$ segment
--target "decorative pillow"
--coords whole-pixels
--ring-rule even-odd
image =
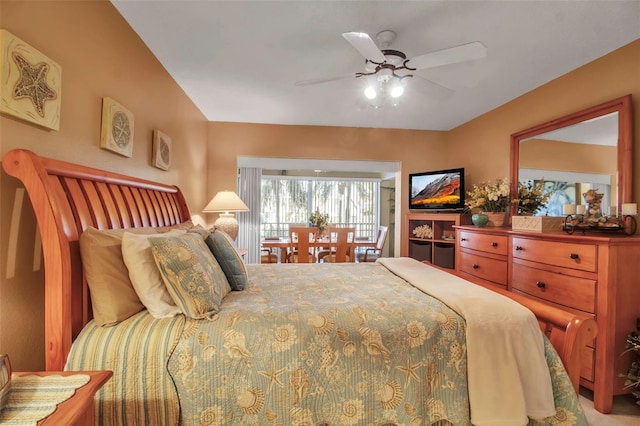
[[[80,235],[79,244],[83,268],[90,291],[94,321],[98,326],[111,326],[130,317],[144,308],[134,289],[130,280],[127,268],[123,260],[121,249],[121,242],[125,229],[109,230],[99,230],[93,227],[89,227]],[[156,228],[136,228],[128,231],[144,234],[156,233]]]
[[[122,256],[128,269],[131,282],[138,297],[154,318],[172,317],[182,312],[173,300],[166,287],[156,265],[149,240],[152,235],[138,235],[125,232],[122,241]],[[152,234],[155,236],[184,235],[186,230],[175,229],[161,234]]]
[[[180,236],[170,237],[153,237],[149,238],[152,248],[153,255],[162,277],[173,299],[184,314],[191,318],[200,319],[204,318],[211,319],[219,310],[223,297],[230,292],[230,287],[222,270],[200,235],[188,233]]]
[[[196,225],[187,231],[187,232],[199,234],[204,240],[208,237],[211,232],[207,229],[203,227],[200,225]]]
[[[168,231],[176,229],[188,230],[194,228],[195,225],[191,219],[188,220],[179,224],[167,226],[160,227],[156,227],[157,233],[169,232]]]
[[[211,251],[220,265],[230,285],[233,290],[244,290],[248,280],[246,267],[230,236],[220,229],[214,228],[205,241]]]

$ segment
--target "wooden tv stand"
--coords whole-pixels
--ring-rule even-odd
[[[456,213],[431,213],[410,213],[406,215],[406,221],[408,233],[408,237],[406,241],[406,250],[407,256],[442,268],[455,270],[456,266],[456,249],[455,226],[471,223],[471,216],[466,214]],[[429,226],[433,232],[431,237],[420,236],[413,234],[417,227]]]

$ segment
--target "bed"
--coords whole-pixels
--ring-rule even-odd
[[[179,188],[46,158],[25,150],[12,150],[2,159],[5,172],[22,180],[33,205],[42,239],[45,264],[45,329],[47,370],[112,369],[115,377],[96,396],[96,417],[104,424],[444,424],[499,424],[486,417],[493,411],[479,402],[512,375],[496,370],[508,365],[524,376],[529,366],[528,354],[515,355],[493,348],[480,348],[483,330],[494,330],[492,325],[471,322],[478,298],[459,308],[463,294],[479,291],[479,299],[505,298],[440,270],[403,258],[368,264],[324,265],[246,265],[248,279],[244,290],[226,292],[214,314],[196,318],[186,314],[155,319],[146,308],[110,326],[100,326],[96,322],[79,243],[84,231],[118,232],[151,229],[153,233],[181,234],[149,237],[156,245],[181,244],[207,238],[191,230],[189,209]],[[536,352],[530,363],[544,363],[555,413],[549,417],[531,416],[504,424],[587,424],[577,400],[581,348],[596,336],[594,320],[508,294],[510,308],[520,312],[529,329],[532,321],[536,332],[518,333],[532,339],[524,352]],[[532,400],[540,399],[526,383],[502,394],[506,412],[519,391]],[[479,361],[492,363],[489,368],[477,368]],[[450,288],[459,292],[448,295],[438,293]]]

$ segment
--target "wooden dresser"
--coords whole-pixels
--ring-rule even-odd
[[[631,356],[619,357],[624,351],[626,335],[636,327],[636,319],[640,317],[640,237],[617,234],[593,233],[568,235],[564,233],[530,233],[513,231],[509,228],[478,228],[470,226],[457,226],[457,272],[469,280],[488,287],[497,286],[548,303],[566,310],[594,316],[598,327],[598,335],[595,342],[585,347],[582,353],[583,363],[580,384],[594,391],[594,408],[606,414],[612,410],[612,396],[630,392],[623,387],[624,379],[617,376],[628,371]]]

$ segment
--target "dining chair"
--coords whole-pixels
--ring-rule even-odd
[[[355,262],[354,249],[355,227],[329,227],[328,230],[329,239],[328,244],[329,249],[327,254],[322,259],[323,262],[334,263]]]
[[[293,263],[316,263],[316,249],[315,242],[318,237],[318,227],[296,226],[289,226],[289,252],[287,258],[288,262]]]
[[[278,258],[277,254],[274,253],[272,248],[268,247],[263,247],[260,252],[261,256],[261,263],[278,263]]]
[[[382,256],[382,251],[386,242],[388,231],[388,226],[379,226],[375,247],[365,249],[364,252],[358,254],[357,259],[358,262],[375,262],[378,258]]]

